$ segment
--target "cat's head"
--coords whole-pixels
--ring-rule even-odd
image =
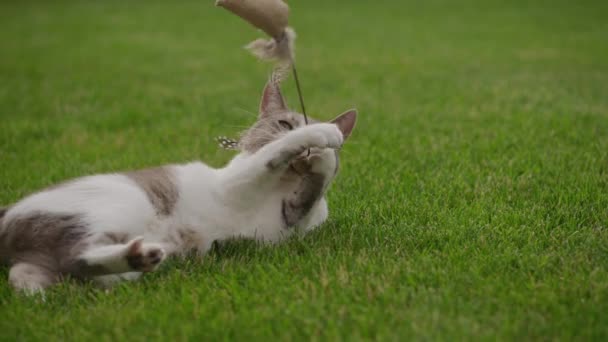
[[[238,148],[244,152],[253,153],[265,145],[279,138],[288,132],[299,127],[306,125],[304,115],[290,110],[287,106],[279,87],[275,82],[268,82],[265,87],[261,98],[258,118],[254,125],[243,133],[238,143]],[[357,114],[356,110],[349,110],[330,121],[338,126],[346,140],[351,133],[355,125]],[[315,123],[320,121],[308,117],[308,123]]]

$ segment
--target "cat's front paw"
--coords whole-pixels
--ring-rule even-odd
[[[320,123],[306,126],[299,130],[302,135],[302,138],[306,140],[307,147],[329,148],[336,149],[340,148],[344,140],[343,134],[335,124],[327,123]]]
[[[340,130],[337,125],[328,123],[326,124],[320,124],[323,126],[322,129],[324,135],[327,140],[327,148],[337,149],[341,147],[344,141],[344,137],[342,132]]]
[[[130,243],[126,259],[129,266],[133,271],[148,272],[153,271],[164,259],[166,254],[161,245],[150,243],[143,243],[143,239],[139,238],[132,241]]]

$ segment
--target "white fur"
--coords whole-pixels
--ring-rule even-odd
[[[46,212],[82,215],[92,235],[88,238],[93,246],[107,233],[124,233],[131,239],[141,236],[145,242],[161,246],[168,255],[183,252],[184,246],[177,245],[168,237],[180,229],[187,229],[196,233],[200,239],[195,247],[203,253],[209,249],[213,241],[237,237],[246,237],[275,243],[294,232],[293,228],[285,229],[281,214],[282,199],[291,191],[290,185],[282,180],[289,160],[283,160],[286,151],[301,147],[327,149],[327,157],[314,168],[327,174],[327,184],[333,178],[335,166],[332,149],[339,148],[344,140],[342,134],[335,124],[322,123],[301,127],[266,145],[254,154],[241,153],[222,169],[214,169],[200,162],[171,166],[179,193],[179,198],[171,214],[167,216],[158,215],[142,189],[128,177],[119,174],[99,175],[82,178],[54,188],[31,195],[14,205],[6,214],[4,222],[34,212]],[[117,264],[112,256],[125,253],[125,245],[99,247],[85,252],[82,258],[114,268],[116,272],[129,271],[122,258]],[[321,198],[299,225],[303,231],[311,230],[326,220],[328,213],[326,200]],[[270,161],[280,166],[272,171],[268,166]]]

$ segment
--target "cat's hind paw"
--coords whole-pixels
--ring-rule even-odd
[[[138,238],[130,241],[126,258],[130,268],[135,271],[148,272],[155,270],[158,265],[165,259],[166,254],[162,246],[152,243],[144,243],[142,238]]]

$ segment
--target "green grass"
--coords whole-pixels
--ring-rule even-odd
[[[342,152],[342,169],[329,194],[331,218],[315,233],[272,248],[241,241],[219,248],[201,260],[172,261],[142,281],[121,285],[109,293],[70,282],[48,291],[46,303],[14,294],[6,283],[7,268],[0,268],[0,340],[132,339],[223,340],[369,339],[607,340],[608,336],[608,29],[607,1],[345,1],[291,1],[292,24],[298,31],[298,65],[310,114],[326,120],[355,105],[361,111],[356,131]],[[239,48],[259,35],[247,25],[206,0],[189,2],[111,1],[0,2],[0,204],[8,204],[37,189],[76,176],[200,159],[218,167],[231,158],[231,153],[217,149],[212,137],[234,134],[251,122],[269,69]],[[291,78],[285,91],[294,109],[298,106]]]

